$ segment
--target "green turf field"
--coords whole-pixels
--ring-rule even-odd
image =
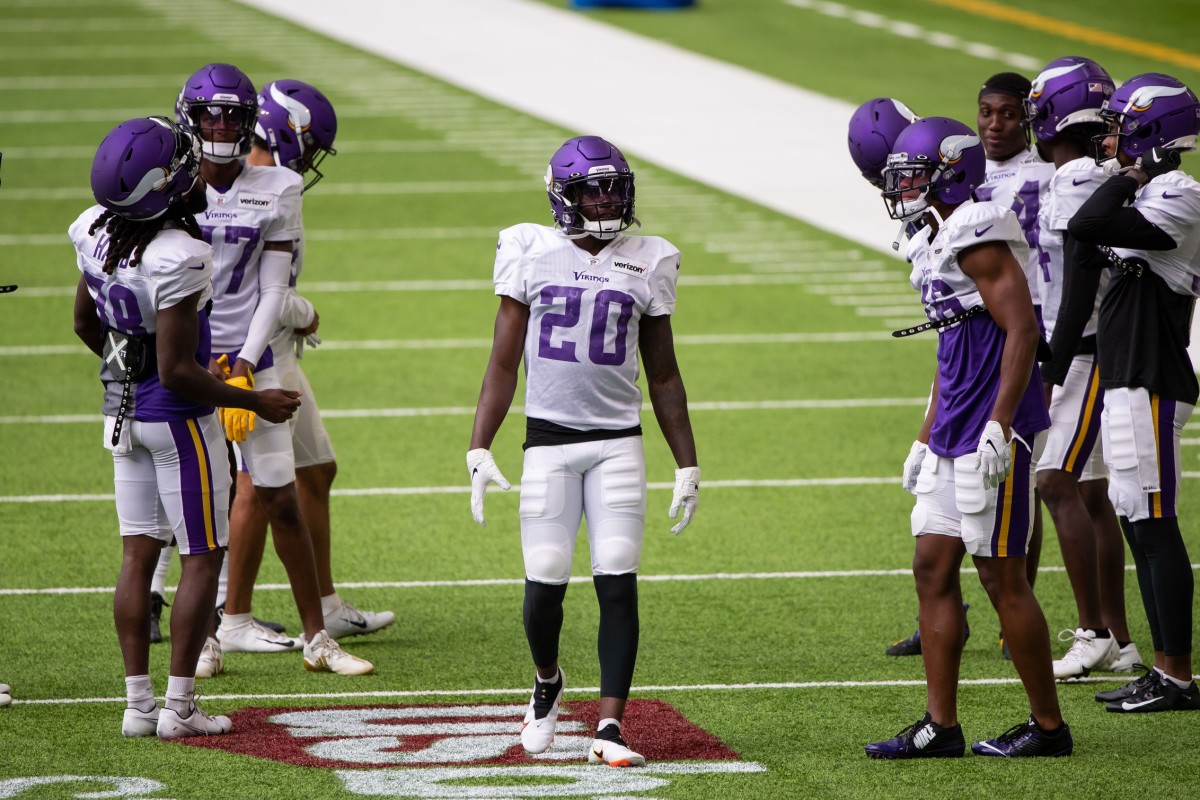
[[[886,331],[921,318],[901,265],[799,222],[635,160],[644,229],[671,239],[685,254],[674,329],[705,478],[698,518],[681,538],[668,533],[672,462],[652,417],[645,417],[650,500],[641,589],[642,641],[633,700],[669,703],[685,722],[665,727],[666,711],[631,717],[626,733],[660,756],[645,773],[487,757],[496,734],[479,734],[479,751],[408,767],[395,742],[367,740],[343,727],[294,741],[269,709],[454,705],[459,717],[519,715],[531,672],[520,622],[521,572],[516,493],[489,492],[487,528],[471,523],[463,461],[496,306],[490,285],[495,230],[520,221],[549,221],[541,180],[547,155],[571,133],[224,0],[203,4],[0,0],[0,283],[22,286],[0,300],[4,338],[0,350],[0,677],[19,702],[0,711],[0,797],[59,798],[106,790],[144,798],[549,797],[767,798],[888,796],[921,792],[966,797],[1089,797],[1131,786],[1142,796],[1195,797],[1200,766],[1195,715],[1109,716],[1090,696],[1120,678],[1061,687],[1060,698],[1076,739],[1076,757],[1058,762],[875,764],[862,755],[864,743],[891,735],[921,715],[924,693],[920,660],[885,658],[883,648],[915,627],[907,496],[897,478],[929,389],[934,340],[893,342]],[[305,203],[308,250],[302,290],[319,308],[325,345],[304,359],[338,453],[334,572],[343,594],[362,608],[396,610],[397,625],[346,647],[376,663],[377,675],[358,679],[304,672],[299,654],[227,656],[227,674],[200,682],[207,710],[238,716],[237,752],[120,738],[123,677],[110,606],[120,558],[109,455],[100,445],[98,365],[71,333],[71,302],[78,275],[65,229],[90,202],[87,170],[101,136],[126,116],[170,112],[183,78],[207,61],[233,61],[258,83],[289,76],[319,84],[339,109],[338,153]],[[1012,64],[893,35],[826,5],[763,0],[703,0],[689,13],[594,12],[597,18],[851,102],[890,93],[924,113],[972,118],[978,83]],[[1042,62],[1070,52],[1093,56],[1119,77],[1157,69],[1200,85],[1200,67],[1163,60],[1195,48],[1193,13],[1184,2],[1147,2],[1137,11],[1138,54],[1124,39],[1105,45],[987,17],[996,5],[858,0],[840,7],[907,22]],[[964,655],[960,715],[968,738],[993,737],[1028,714],[1012,665],[999,657],[996,620],[973,574],[963,575],[973,633]],[[584,579],[569,591],[562,654],[573,711],[585,720],[598,683],[593,593]],[[1074,606],[1050,527],[1037,590],[1053,632],[1074,624]],[[299,627],[281,566],[266,558],[255,613]],[[1053,14],[1118,34],[1117,2],[1057,2]],[[1199,552],[1196,444],[1185,444],[1184,531],[1195,561]],[[523,420],[514,412],[492,450],[509,478],[519,478]],[[1149,637],[1130,573],[1127,605],[1137,642],[1148,657]],[[165,691],[168,645],[155,645],[151,660],[157,693]],[[686,749],[698,727],[726,749]],[[64,775],[125,780],[36,785]],[[1008,8],[1050,14],[1032,0],[1013,0]],[[574,575],[588,575],[586,547],[579,547]]]

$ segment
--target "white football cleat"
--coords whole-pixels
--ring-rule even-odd
[[[209,636],[202,648],[195,672],[195,678],[210,678],[224,672],[224,663],[222,646],[218,640]]]
[[[348,676],[371,674],[374,670],[373,663],[347,653],[323,630],[314,636],[312,642],[306,642],[303,647],[305,669],[316,672],[325,671]]]
[[[1060,680],[1086,676],[1094,670],[1106,670],[1110,663],[1119,656],[1120,650],[1115,639],[1111,635],[1105,639],[1097,638],[1093,631],[1077,627],[1074,632],[1063,630],[1058,637],[1061,642],[1073,639],[1073,643],[1061,659],[1054,660],[1052,666],[1055,679]]]
[[[225,734],[233,728],[230,718],[225,716],[210,716],[201,710],[193,700],[188,716],[181,716],[169,707],[161,709],[157,726],[157,734],[160,739],[168,739]]]
[[[227,626],[228,618],[225,617],[217,631],[217,638],[224,652],[249,652],[262,653],[300,650],[303,645],[299,640],[275,632],[253,619],[239,625]]]
[[[156,703],[152,710],[143,712],[135,708],[126,708],[123,716],[122,735],[126,737],[147,737],[156,735],[161,709]]]
[[[1136,644],[1131,642],[1125,646],[1120,648],[1118,655],[1105,669],[1112,672],[1133,672],[1136,665],[1143,663]]]
[[[535,677],[535,684],[527,712],[521,726],[520,736],[523,749],[530,754],[537,754],[545,752],[553,741],[562,696],[565,689],[565,674],[560,667],[556,682],[542,682]]]
[[[395,614],[390,611],[373,612],[359,610],[349,602],[343,601],[340,607],[330,614],[324,616],[325,631],[334,639],[373,633],[389,626],[395,622]]]
[[[604,763],[612,767],[638,767],[645,766],[645,758],[631,749],[621,737],[619,728],[614,724],[610,724],[597,733],[597,737],[593,740],[588,759],[589,763]]]

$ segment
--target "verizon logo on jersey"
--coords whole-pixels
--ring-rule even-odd
[[[642,275],[647,272],[647,267],[643,265],[615,260],[612,263],[612,269],[629,273],[635,275]]]
[[[265,209],[270,207],[274,203],[274,198],[270,196],[245,193],[239,195],[238,202],[238,207],[248,208]]]

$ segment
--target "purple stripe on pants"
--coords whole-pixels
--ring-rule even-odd
[[[1160,502],[1156,508],[1151,495],[1151,518],[1168,518],[1177,516],[1177,500],[1178,488],[1176,451],[1176,433],[1175,420],[1177,412],[1177,405],[1176,401],[1159,397],[1158,416],[1154,421],[1157,432],[1160,487]]]
[[[183,541],[178,541],[181,554],[194,554],[208,552],[215,549],[215,511],[210,457],[202,431],[195,420],[176,420],[168,423],[178,453],[180,482],[179,489],[184,522]],[[177,541],[181,532],[176,531]]]

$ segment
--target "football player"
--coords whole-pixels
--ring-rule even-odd
[[[893,738],[866,746],[869,757],[892,759],[963,756],[966,746],[957,716],[958,669],[964,640],[960,569],[964,554],[970,553],[982,583],[999,616],[1031,706],[1030,719],[995,738],[972,745],[977,755],[1015,757],[1066,755],[1072,752],[1071,733],[1062,719],[1055,691],[1046,622],[1025,576],[1025,554],[1033,511],[1033,471],[1049,421],[1035,358],[1040,333],[1023,268],[1028,247],[1016,215],[1003,204],[972,201],[973,192],[984,179],[985,158],[979,135],[959,121],[934,116],[915,122],[899,134],[885,170],[884,199],[893,218],[907,221],[923,217],[927,225],[909,241],[913,285],[921,294],[931,329],[939,331],[939,341],[933,398],[917,441],[926,446],[915,481],[916,499],[910,522],[915,541],[914,570],[928,699],[926,715]]]
[[[225,442],[213,406],[243,409],[275,424],[285,422],[299,406],[298,393],[273,388],[253,392],[216,379],[207,371],[210,343],[209,303],[212,293],[212,248],[205,243],[193,215],[205,207],[205,187],[199,180],[200,144],[188,131],[160,116],[126,121],[110,132],[95,152],[90,185],[98,203],[79,216],[69,230],[81,274],[74,306],[75,333],[102,360],[100,377],[104,387],[105,445],[112,453],[123,560],[114,600],[114,617],[125,665],[127,705],[122,722],[122,735],[174,738],[228,733],[231,727],[229,717],[208,715],[195,704],[194,671],[207,632],[228,531],[229,476],[225,468]],[[149,670],[149,594],[151,575],[163,544],[174,536],[180,547],[182,572],[172,616],[173,639],[165,709],[156,705]]]
[[[375,632],[394,623],[394,613],[362,611],[339,597],[333,582],[330,561],[330,491],[337,469],[333,447],[320,416],[312,390],[298,360],[306,342],[318,344],[319,316],[311,302],[296,292],[296,281],[303,267],[304,240],[302,229],[294,247],[289,284],[283,300],[279,326],[269,341],[275,370],[283,386],[299,391],[306,400],[291,421],[291,445],[294,454],[297,496],[313,544],[325,629],[333,639]],[[284,167],[302,176],[313,174],[304,190],[311,188],[322,176],[318,166],[334,149],[337,121],[332,104],[317,88],[296,80],[281,80],[266,84],[260,91],[254,141],[246,163],[249,167]],[[230,577],[224,615],[243,615],[251,611],[252,594],[265,543],[268,521],[258,501],[248,472],[238,471],[232,507],[232,523],[245,545],[231,553]]]
[[[228,368],[227,382],[237,387],[281,386],[269,340],[278,328],[290,281],[295,241],[300,237],[302,178],[291,170],[246,165],[242,159],[250,152],[257,110],[257,93],[247,75],[232,65],[214,62],[203,67],[187,79],[177,101],[177,117],[202,143],[201,176],[207,185],[208,209],[196,216],[202,234],[214,249],[212,335],[214,358],[209,367],[218,375]],[[290,428],[233,408],[222,412],[227,439],[236,443],[257,497],[273,529],[276,550],[286,570],[304,630],[303,636],[295,640],[266,628],[254,620],[250,613],[223,614],[215,641],[206,642],[206,671],[220,672],[217,645],[225,652],[273,652],[302,649],[306,669],[356,676],[373,672],[373,664],[344,652],[326,630],[311,537],[299,506]],[[240,561],[245,548],[254,546],[244,537],[239,518],[232,519],[230,537],[231,561]]]
[[[1025,116],[1024,103],[1030,92],[1030,79],[1016,73],[1006,72],[993,75],[983,84],[978,95],[977,128],[987,159],[984,183],[976,189],[976,199],[983,201],[995,201],[1011,208],[1017,216],[1028,247],[1024,268],[1032,300],[1041,326],[1041,283],[1046,279],[1038,243],[1038,213],[1041,200],[1055,171],[1054,165],[1043,160],[1030,145],[1024,121]],[[1028,543],[1026,559],[1027,578],[1031,586],[1035,584],[1043,537],[1043,528],[1040,502],[1035,502],[1033,529]],[[1002,631],[1000,638],[1002,654],[1007,660],[1009,651]]]
[[[1099,438],[1103,391],[1098,385],[1096,358],[1097,309],[1102,270],[1083,268],[1080,263],[1097,255],[1095,248],[1073,242],[1066,230],[1070,218],[1105,178],[1095,161],[1092,137],[1101,130],[1100,109],[1115,87],[1106,70],[1087,58],[1070,56],[1052,60],[1033,80],[1025,117],[1039,152],[1057,168],[1041,207],[1039,244],[1046,278],[1041,284],[1044,327],[1051,340],[1052,358],[1042,366],[1042,376],[1049,390],[1051,424],[1045,448],[1037,466],[1037,486],[1054,522],[1077,608],[1078,626],[1059,637],[1073,641],[1066,653],[1053,664],[1056,679],[1082,677],[1097,669],[1130,671],[1141,658],[1130,638],[1124,608],[1124,544],[1109,497]]]
[[[1192,676],[1194,578],[1177,516],[1181,477],[1180,456],[1181,434],[1200,393],[1186,348],[1195,301],[1200,292],[1200,183],[1179,169],[1181,151],[1195,149],[1200,129],[1200,102],[1188,87],[1171,76],[1149,72],[1129,79],[1105,102],[1101,115],[1110,127],[1099,138],[1103,150],[1099,159],[1112,175],[1084,202],[1067,227],[1070,238],[1099,247],[1108,260],[1111,279],[1101,302],[1097,335],[1100,386],[1105,390],[1102,430],[1105,462],[1110,472],[1109,493],[1132,552],[1155,653],[1155,668],[1123,688],[1095,695],[1112,712],[1126,713],[1200,709],[1200,695]]]
[[[848,128],[848,145],[851,157],[865,179],[879,190],[883,190],[883,171],[897,135],[919,118],[908,106],[892,98],[875,98],[862,103],[852,115]],[[885,655],[904,656],[922,655],[919,627],[910,637],[895,641],[885,649]],[[911,237],[921,225],[920,220],[902,224],[901,235]],[[904,483],[906,490],[913,491],[908,479],[910,470],[906,464]],[[964,640],[970,637],[969,625],[964,617]],[[970,606],[964,603],[964,615]]]
[[[555,225],[519,224],[500,232],[494,270],[495,293],[500,297],[491,354],[484,376],[466,461],[472,487],[471,508],[476,523],[484,524],[484,493],[490,482],[509,488],[489,449],[513,399],[523,358],[526,376],[526,438],[520,502],[520,528],[526,575],[523,620],[536,672],[534,691],[520,733],[525,751],[544,753],[552,743],[566,678],[558,662],[558,643],[574,548],[581,517],[586,517],[594,586],[599,604],[600,718],[588,762],[637,767],[646,763],[622,738],[621,721],[632,680],[639,638],[636,578],[644,533],[647,491],[640,419],[639,352],[655,416],[678,466],[669,515],[683,514],[672,530],[677,535],[689,525],[697,507],[700,475],[683,383],[674,352],[671,323],[680,263],[680,251],[660,237],[627,235],[635,220],[635,177],[621,151],[600,136],[581,136],[569,139],[552,155],[545,179]]]

